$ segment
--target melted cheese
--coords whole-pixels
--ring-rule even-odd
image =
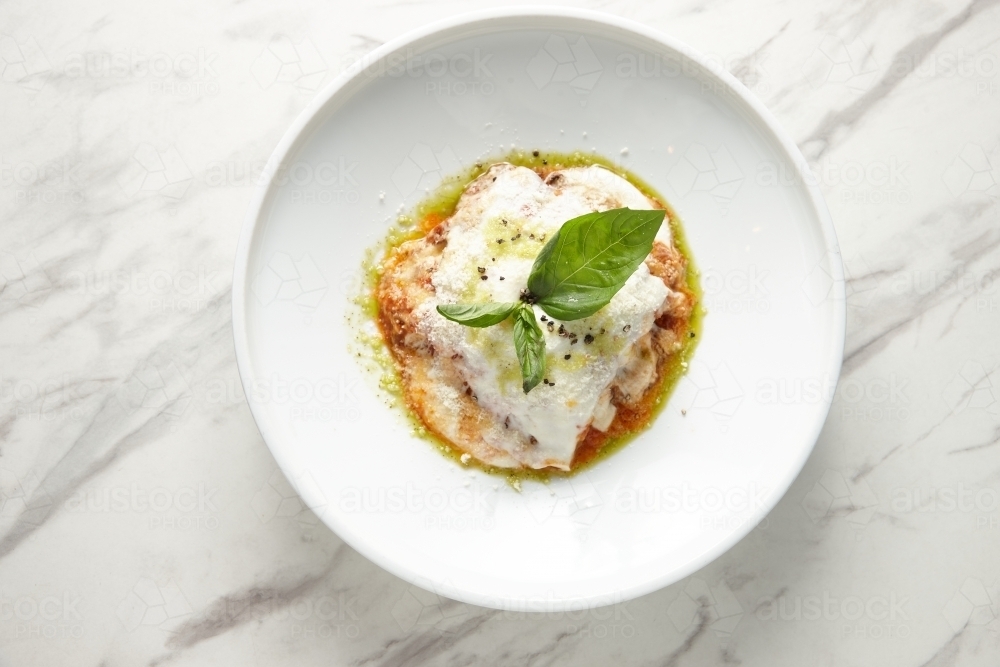
[[[610,422],[607,390],[620,370],[627,365],[637,341],[652,329],[655,318],[666,302],[669,291],[660,279],[652,276],[643,262],[607,306],[590,317],[566,323],[544,321],[545,312],[534,306],[546,344],[546,380],[526,395],[522,390],[520,369],[513,344],[511,320],[485,329],[469,328],[443,318],[434,310],[438,304],[516,301],[540,249],[565,221],[592,211],[623,207],[651,210],[653,203],[624,179],[599,166],[563,170],[550,186],[530,169],[500,163],[483,176],[461,198],[446,231],[447,242],[432,278],[435,293],[414,311],[419,327],[440,358],[452,358],[482,408],[492,413],[505,428],[492,430],[489,444],[507,452],[527,466],[569,469],[581,433],[593,422],[597,428]],[[669,243],[669,226],[664,223],[657,238]]]

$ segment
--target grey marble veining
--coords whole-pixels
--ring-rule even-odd
[[[631,18],[678,37],[731,71],[773,111],[809,159],[833,215],[848,275],[848,326],[843,377],[819,443],[796,483],[760,526],[728,553],[686,580],[631,602],[574,614],[531,615],[482,609],[444,599],[390,576],[345,545],[297,500],[256,431],[238,381],[231,336],[230,291],[236,240],[260,169],[287,126],[320,87],[359,56],[414,26],[494,2],[172,3],[42,1],[0,6],[0,579],[0,665],[524,665],[996,665],[1000,651],[1000,44],[1000,2],[959,2],[592,1],[577,4]]]

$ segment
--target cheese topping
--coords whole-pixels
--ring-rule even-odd
[[[568,220],[590,212],[614,208],[651,209],[655,204],[624,179],[602,167],[572,168],[553,173],[546,183],[532,170],[503,163],[494,166],[464,193],[447,225],[445,245],[431,279],[435,292],[414,310],[418,328],[440,358],[451,358],[480,405],[494,415],[504,428],[489,431],[490,445],[506,451],[531,468],[554,467],[568,470],[581,434],[591,425],[607,428],[616,411],[610,404],[610,387],[619,371],[625,367],[665,306],[670,290],[642,263],[608,305],[590,317],[566,323],[551,320],[538,305],[534,307],[546,344],[546,379],[526,395],[522,389],[520,368],[514,347],[511,320],[483,329],[466,327],[443,318],[435,309],[439,304],[517,301],[536,257],[547,240]],[[669,224],[663,224],[656,238],[670,244]]]

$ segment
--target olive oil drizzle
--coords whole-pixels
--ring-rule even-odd
[[[520,490],[522,480],[530,480],[545,483],[553,478],[570,477],[593,466],[621,449],[649,427],[669,401],[670,396],[684,374],[701,336],[704,312],[700,278],[678,216],[663,197],[644,181],[621,166],[600,156],[584,152],[560,153],[517,149],[495,158],[484,159],[460,173],[445,178],[434,192],[415,206],[412,213],[400,215],[382,240],[366,250],[362,266],[363,278],[360,291],[352,299],[356,311],[347,315],[353,330],[358,331],[352,351],[366,369],[378,374],[378,387],[385,395],[390,406],[402,410],[411,426],[412,434],[428,441],[442,453],[464,467],[478,469],[490,475],[502,477],[516,490]],[[686,280],[688,290],[694,297],[695,305],[679,351],[669,356],[658,370],[658,386],[652,390],[650,403],[644,406],[645,423],[623,434],[607,438],[596,453],[567,472],[553,469],[537,470],[513,470],[486,465],[474,459],[466,463],[462,461],[462,451],[427,428],[406,403],[401,376],[384,340],[379,334],[366,333],[360,322],[350,322],[351,318],[359,316],[376,323],[378,315],[376,289],[382,274],[382,263],[394,250],[407,241],[421,238],[435,226],[452,215],[464,190],[493,164],[506,161],[516,166],[531,168],[544,178],[551,172],[573,167],[602,166],[627,180],[645,195],[662,205],[667,212],[673,243],[687,261]]]

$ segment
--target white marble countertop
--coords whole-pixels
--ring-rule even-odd
[[[473,665],[996,665],[1000,646],[1000,105],[1000,2],[837,2],[595,0],[578,4],[641,21],[717,58],[775,113],[812,162],[833,215],[848,272],[848,330],[843,378],[823,433],[801,476],[765,521],[731,551],[686,580],[632,602],[579,614],[525,615],[491,611],[437,598],[386,573],[349,548],[297,502],[255,428],[238,382],[231,335],[230,287],[236,241],[258,172],[290,122],[321,86],[362,53],[418,24],[495,3],[486,1],[237,3],[41,0],[0,6],[0,212],[0,665]]]

